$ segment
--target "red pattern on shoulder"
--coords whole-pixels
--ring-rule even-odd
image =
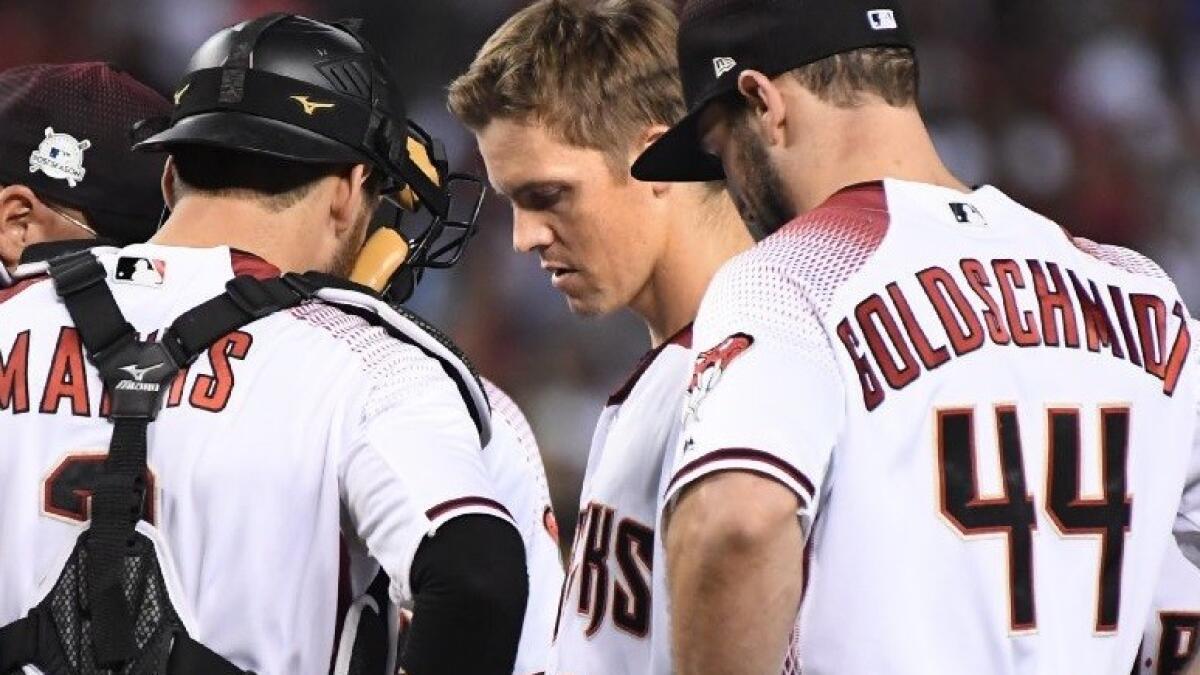
[[[1149,258],[1135,251],[1117,246],[1100,244],[1091,240],[1080,237],[1072,237],[1068,235],[1075,247],[1084,253],[1100,261],[1132,274],[1167,280],[1169,277],[1161,267]]]
[[[235,276],[248,275],[260,280],[265,280],[281,276],[281,271],[274,265],[254,254],[236,249],[231,249],[231,266]]]
[[[889,229],[890,219],[883,182],[872,182],[849,186],[831,196],[825,203],[793,221],[759,245],[759,263],[778,264],[802,283],[811,297],[822,310],[828,308],[838,288],[865,265],[882,243]]]
[[[23,291],[39,282],[48,281],[49,277],[45,275],[42,275],[22,280],[7,288],[0,288],[0,304],[10,300]]]

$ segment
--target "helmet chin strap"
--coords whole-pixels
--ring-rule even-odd
[[[381,226],[372,234],[362,248],[351,272],[350,280],[382,294],[395,285],[412,286],[411,282],[401,279],[406,271],[404,267],[411,251],[411,245],[402,232],[391,226]],[[442,187],[442,178],[433,161],[426,146],[410,135],[407,139],[407,150],[411,164],[434,186]],[[405,211],[416,212],[422,205],[421,198],[409,184],[391,198]],[[405,300],[411,292],[411,288],[407,290],[400,289]]]
[[[350,276],[350,280],[381,293],[392,283],[393,279],[407,260],[410,248],[404,236],[394,228],[385,226],[380,228],[369,238],[360,252]]]

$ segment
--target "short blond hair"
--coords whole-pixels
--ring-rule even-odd
[[[673,11],[660,0],[539,0],[512,16],[487,40],[466,73],[457,78],[449,87],[449,109],[473,131],[480,131],[495,119],[542,123],[563,142],[603,152],[621,173],[628,174],[628,154],[647,127],[673,124],[686,114],[674,46],[679,24]]]

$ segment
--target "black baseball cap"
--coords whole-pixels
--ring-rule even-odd
[[[105,63],[77,63],[56,65],[41,64],[16,67],[0,72],[0,185],[24,185],[46,200],[82,210],[99,236],[124,245],[148,240],[156,230],[163,208],[160,181],[164,159],[132,152],[132,129],[139,120],[169,115],[172,107],[165,98],[133,78]]]
[[[697,121],[708,103],[737,90],[737,80],[743,70],[754,69],[772,77],[837,54],[867,47],[912,47],[907,21],[897,0],[688,0],[683,8],[678,36],[678,59],[688,114],[643,153],[632,166],[632,176],[643,181],[711,181],[725,178],[720,160],[700,150]]]

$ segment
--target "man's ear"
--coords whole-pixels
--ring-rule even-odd
[[[768,77],[759,71],[745,69],[738,78],[738,91],[746,100],[752,115],[765,139],[773,144],[782,144],[785,140],[785,126],[787,119],[787,109],[783,95],[778,86]]]
[[[631,149],[627,165],[631,167],[635,161],[647,148],[658,140],[669,131],[669,126],[657,124],[646,128],[637,142]],[[672,183],[666,182],[650,182],[649,184],[655,197],[661,197],[665,196],[671,191]],[[637,180],[628,176],[627,180]]]
[[[366,164],[355,164],[348,172],[337,175],[332,190],[332,198],[330,204],[330,215],[339,236],[344,230],[355,226],[354,217],[361,201],[365,198],[363,187],[371,170]]]
[[[29,243],[30,229],[33,224],[33,211],[38,197],[24,185],[11,185],[0,188],[0,260],[6,267],[12,267],[18,264],[25,247]]]
[[[163,173],[161,180],[161,189],[165,205],[170,210],[174,210],[178,196],[178,178],[176,174],[173,156],[169,156],[164,164]]]

